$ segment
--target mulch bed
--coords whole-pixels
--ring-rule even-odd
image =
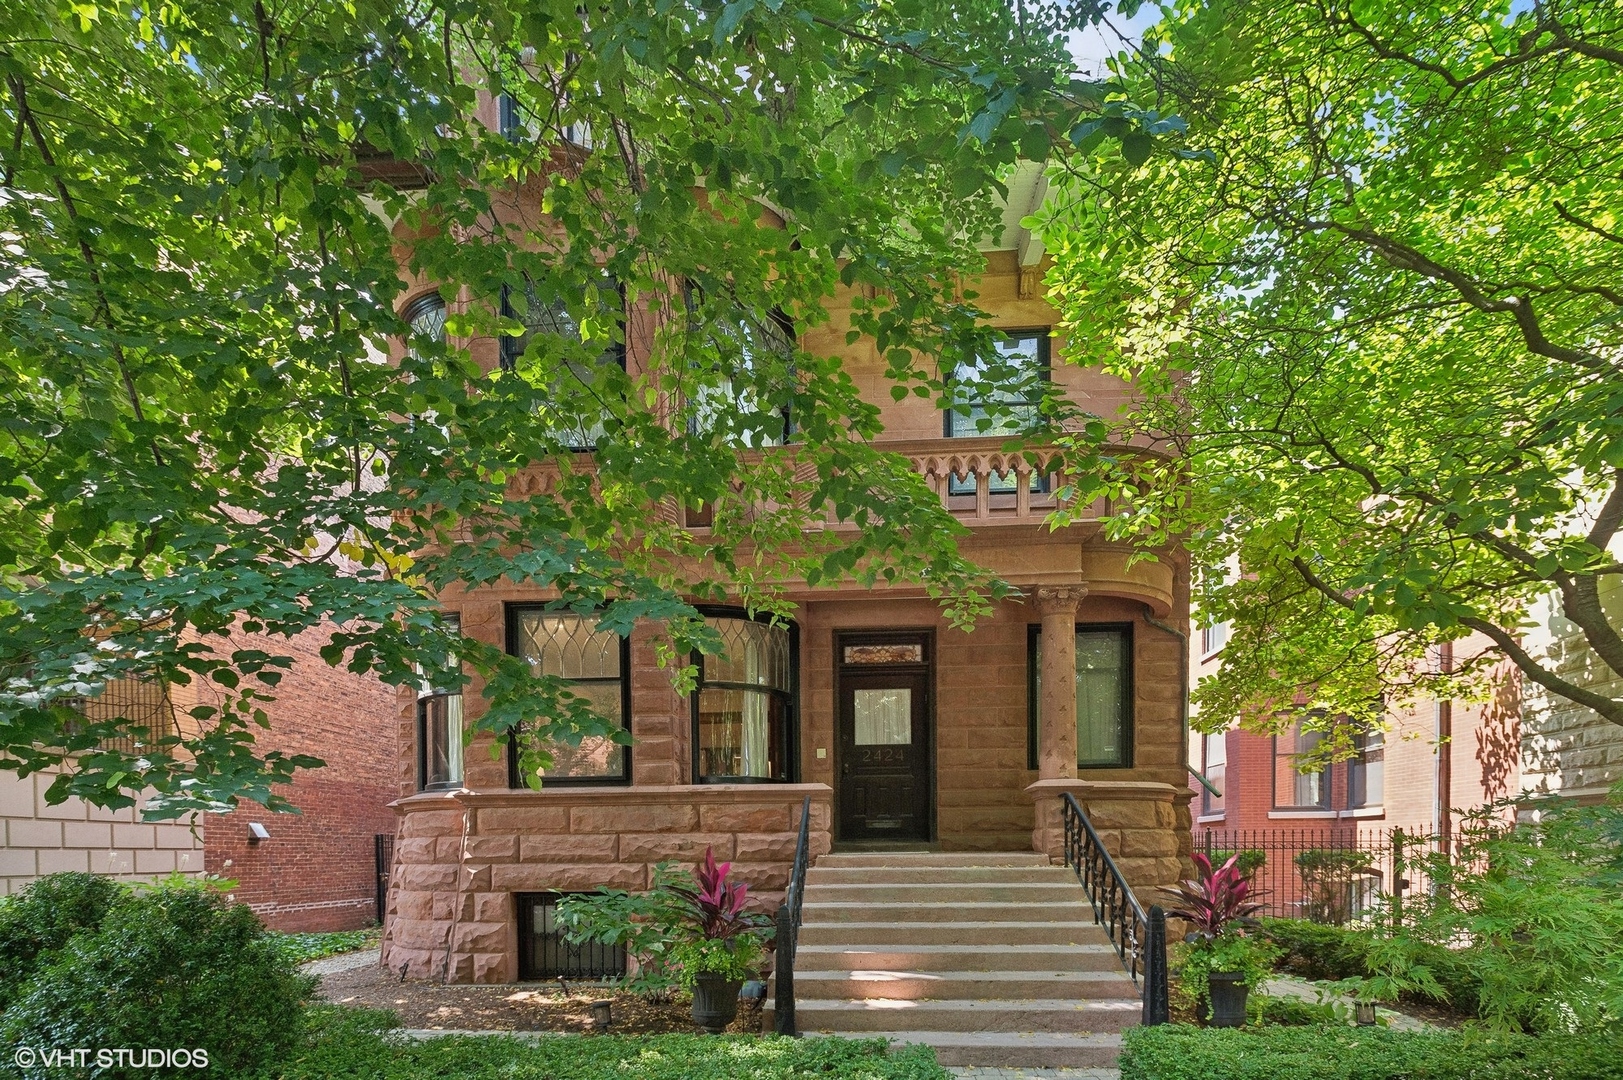
[[[639,1034],[694,1033],[689,1000],[684,996],[663,1005],[637,995],[589,985],[569,985],[567,994],[559,984],[448,985],[416,980],[404,981],[379,967],[369,966],[321,976],[319,994],[326,1000],[341,1005],[393,1010],[405,1028],[506,1031],[535,1031],[595,1034],[588,1004],[605,999],[612,1001],[612,1021],[607,1033],[616,1035]],[[739,1017],[728,1030],[735,1033],[759,1033],[760,1009],[741,1002]]]

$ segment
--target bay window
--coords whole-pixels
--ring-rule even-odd
[[[697,782],[765,782],[790,780],[795,696],[794,638],[789,628],[741,616],[707,615],[707,622],[721,634],[724,649],[718,654],[701,656],[699,686],[693,697],[694,776]]]
[[[509,652],[525,660],[534,675],[557,677],[569,681],[568,692],[587,700],[595,713],[624,728],[629,720],[629,642],[613,631],[599,629],[596,617],[533,607],[509,608]],[[579,741],[553,740],[547,747],[553,758],[552,766],[540,774],[546,783],[623,782],[629,779],[629,756],[626,746],[603,735],[582,736]],[[510,787],[526,786],[519,775],[516,745],[509,744]]]

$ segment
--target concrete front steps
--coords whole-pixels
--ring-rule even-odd
[[[1122,1030],[1139,1022],[1141,1003],[1072,871],[1036,853],[983,854],[877,853],[823,856],[808,873],[795,974],[797,1025],[803,1035],[835,1034],[931,1045],[943,1065],[1022,1068],[1111,1067],[1116,1063]]]

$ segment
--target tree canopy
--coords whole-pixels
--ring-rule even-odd
[[[1117,67],[1136,95],[1176,113],[1189,128],[1169,149],[1137,162],[1115,153],[1077,164],[1043,225],[1076,356],[1140,379],[1147,397],[1122,434],[1175,446],[1177,462],[1157,468],[1118,461],[1109,483],[1122,508],[1114,533],[1152,543],[1183,535],[1202,574],[1197,593],[1202,620],[1234,623],[1221,672],[1199,683],[1201,718],[1214,731],[1236,719],[1266,728],[1309,711],[1353,731],[1414,694],[1455,695],[1505,657],[1529,680],[1623,724],[1623,702],[1594,689],[1606,676],[1560,670],[1522,647],[1529,603],[1550,592],[1602,662],[1623,673],[1623,639],[1600,605],[1603,582],[1623,572],[1616,546],[1623,501],[1623,9],[1580,2],[1403,5],[1382,0],[1207,0],[1177,5]],[[1449,673],[1427,661],[1427,650],[1476,632],[1493,644]]]
[[[287,655],[234,645],[234,629],[280,637],[335,626],[325,659],[397,684],[460,679],[463,661],[486,680],[486,731],[526,722],[527,772],[544,760],[546,740],[606,733],[606,723],[554,681],[437,623],[435,594],[510,579],[548,586],[624,634],[638,617],[664,620],[668,658],[716,645],[689,602],[724,590],[770,610],[780,581],[914,580],[968,620],[999,587],[955,552],[956,525],[908,467],[871,446],[880,422],[835,357],[762,345],[782,319],[815,326],[837,285],[859,289],[853,330],[878,344],[899,394],[941,394],[941,358],[983,345],[988,332],[956,285],[997,216],[995,193],[1018,155],[1043,160],[1108,105],[1127,120],[1116,138],[1138,155],[1155,120],[1120,104],[1120,87],[1073,78],[1064,32],[1102,14],[1099,5],[924,0],[610,0],[604,3],[377,0],[184,0],[162,3],[0,3],[0,507],[0,768],[59,771],[49,795],[120,806],[150,787],[153,816],[227,807],[243,796],[282,807],[272,785],[313,764],[254,744]],[[128,717],[91,722],[70,706],[120,678],[204,685],[211,692],[177,732],[125,750],[110,737],[139,731]],[[626,322],[657,308],[670,312],[645,371],[595,363],[626,340]],[[410,282],[436,283],[447,304],[444,339],[400,310]],[[702,535],[679,529],[662,506],[712,505],[717,527]],[[483,334],[509,340],[497,370],[474,363],[467,343]],[[837,538],[808,528],[830,505],[860,528]],[[793,453],[757,452],[785,434],[785,406],[795,430]],[[559,474],[554,486],[517,482],[538,463]],[[596,445],[591,469],[579,467],[582,432]],[[483,91],[505,94],[498,126]]]

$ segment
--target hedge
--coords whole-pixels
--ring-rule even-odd
[[[1308,1028],[1275,1027],[1250,1030],[1200,1029],[1183,1024],[1132,1029],[1126,1034],[1120,1062],[1122,1080],[1439,1080],[1623,1080],[1623,1031],[1604,1035],[1531,1037],[1448,1032],[1398,1032],[1385,1029],[1327,1026]]]
[[[889,1052],[883,1040],[672,1035],[648,1036],[581,1036],[560,1034],[527,1039],[498,1036],[444,1036],[418,1041],[390,1035],[392,1013],[315,1006],[308,1013],[313,1028],[307,1049],[270,1075],[271,1080],[438,1080],[453,1076],[461,1080],[788,1080],[813,1076],[826,1080],[950,1080],[927,1047],[909,1047]]]

